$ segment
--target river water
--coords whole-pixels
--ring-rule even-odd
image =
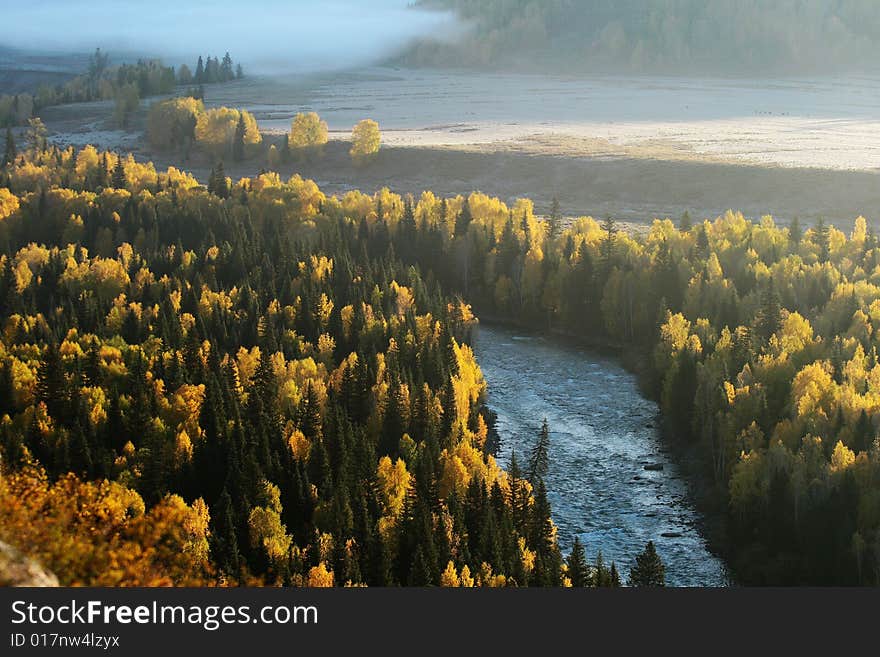
[[[623,578],[649,539],[654,541],[666,568],[668,586],[722,586],[729,583],[724,563],[710,552],[700,530],[700,515],[689,501],[686,482],[664,448],[657,430],[658,406],[640,394],[635,376],[623,369],[615,359],[570,344],[504,328],[483,325],[475,332],[474,345],[476,356],[487,381],[489,406],[498,414],[498,428],[502,441],[498,460],[506,466],[513,449],[524,464],[546,417],[551,431],[550,466],[546,483],[562,550],[567,553],[576,535],[580,536],[591,562],[600,549],[607,563],[615,560]],[[663,471],[645,471],[645,464],[663,464]]]

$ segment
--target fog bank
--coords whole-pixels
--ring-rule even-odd
[[[11,4],[3,10],[5,25],[9,26],[0,39],[0,45],[32,51],[90,51],[97,47],[114,54],[134,53],[161,57],[170,63],[181,61],[191,62],[198,54],[222,54],[227,50],[251,72],[270,73],[337,70],[373,63],[396,52],[418,37],[451,35],[456,28],[452,14],[411,9],[407,0],[264,0],[254,3],[226,0],[152,0],[146,3],[132,0],[32,0],[26,4]]]

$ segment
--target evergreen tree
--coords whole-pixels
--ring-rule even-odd
[[[789,242],[793,250],[795,250],[802,240],[803,235],[799,219],[796,215],[789,226]]]
[[[781,305],[772,280],[770,280],[763,288],[761,296],[761,306],[756,321],[756,334],[766,343],[778,331],[781,323]]]
[[[242,162],[245,158],[245,140],[246,128],[243,113],[240,113],[234,136],[233,147],[233,159],[237,162]]]
[[[687,210],[682,215],[680,219],[678,228],[681,232],[685,233],[690,231],[692,227],[692,222],[690,214]]]
[[[612,561],[609,573],[609,587],[614,588],[619,588],[621,585],[621,580],[615,562]]]
[[[830,233],[829,228],[820,216],[814,228],[814,236],[813,241],[818,245],[820,250],[819,257],[820,262],[824,263],[828,261],[830,254]]]
[[[471,212],[469,201],[467,198],[463,203],[461,211],[457,216],[454,231],[455,237],[461,237],[467,234],[468,229],[473,219]]]
[[[229,198],[230,194],[229,185],[222,161],[220,161],[216,167],[214,183],[214,193],[219,197],[223,199]]]
[[[665,568],[659,556],[656,551],[653,541],[649,541],[645,549],[641,554],[637,556],[635,565],[630,569],[629,585],[635,587],[661,587],[665,586]]]
[[[194,78],[196,83],[201,84],[205,82],[205,71],[204,64],[202,56],[199,56],[197,64]]]
[[[534,482],[541,480],[546,476],[549,468],[549,446],[550,448],[549,427],[545,417],[536,443],[532,449],[529,461],[529,471],[530,479]]]
[[[66,403],[66,384],[64,370],[58,347],[53,341],[46,349],[43,356],[37,373],[36,394],[37,400],[45,403],[50,416],[63,423]]]
[[[11,127],[8,126],[6,130],[5,151],[3,162],[3,166],[11,165],[14,161],[17,155],[16,145],[14,139]]]
[[[117,160],[112,174],[111,183],[111,187],[118,189],[125,189],[127,185],[127,180],[122,157],[117,155]]]
[[[567,560],[568,572],[568,576],[573,587],[587,587],[590,583],[589,568],[587,564],[583,547],[578,536],[575,536],[574,543],[570,554]]]
[[[562,215],[558,199],[555,196],[552,200],[550,213],[548,217],[548,226],[547,239],[550,244],[554,243],[560,234],[562,229]]]
[[[605,235],[600,246],[600,254],[603,266],[606,273],[612,268],[616,242],[616,236],[618,231],[615,220],[611,216],[607,216],[602,225],[602,229]]]

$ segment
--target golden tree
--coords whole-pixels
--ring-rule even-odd
[[[365,164],[372,160],[379,152],[381,141],[381,135],[378,123],[370,119],[366,119],[361,121],[354,127],[352,135],[352,146],[350,150],[350,154],[354,163],[360,165]]]
[[[292,122],[289,143],[289,147],[302,156],[321,154],[323,147],[328,141],[328,127],[326,122],[322,120],[316,112],[299,113]]]

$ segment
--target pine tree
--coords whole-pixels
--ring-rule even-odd
[[[244,114],[240,113],[234,136],[233,147],[233,159],[238,162],[245,160],[245,140],[246,128],[244,118]]]
[[[587,564],[584,550],[579,537],[575,536],[574,543],[570,554],[567,560],[568,570],[568,576],[573,587],[587,587],[590,583],[589,568]]]
[[[630,571],[629,585],[635,587],[661,587],[665,586],[665,568],[659,556],[656,551],[653,541],[649,541],[644,551],[636,557],[636,563]]]
[[[232,501],[227,489],[224,487],[218,503],[216,512],[212,507],[212,549],[216,562],[225,573],[234,577],[239,574],[241,562],[236,532]]]
[[[597,587],[606,587],[609,585],[610,573],[608,569],[605,565],[604,555],[600,549],[597,554],[593,576],[593,584]]]
[[[550,445],[549,430],[548,424],[545,418],[537,441],[531,452],[529,462],[529,473],[531,481],[535,482],[545,477],[549,468],[549,449]]]
[[[226,52],[222,61],[220,68],[222,81],[228,81],[232,79],[234,74],[232,60],[230,56],[229,52]]]
[[[602,225],[602,229],[605,234],[600,246],[600,254],[606,273],[612,268],[616,242],[616,236],[618,231],[615,220],[611,217],[607,216]]]
[[[819,260],[823,263],[828,261],[830,254],[830,232],[828,227],[820,216],[814,229],[814,236],[813,240],[820,248]]]
[[[36,393],[37,400],[45,403],[50,416],[59,421],[63,421],[66,408],[66,385],[63,365],[58,346],[52,341],[48,346],[40,363],[37,374]]]
[[[552,200],[550,213],[548,217],[548,225],[547,240],[550,244],[554,243],[561,233],[562,227],[562,215],[559,201],[555,196]]]
[[[612,588],[619,588],[621,585],[621,581],[618,570],[617,571],[616,563],[612,561],[609,573],[609,586]]]
[[[690,231],[692,227],[692,222],[690,214],[687,210],[682,215],[678,227],[679,231],[685,233]]]
[[[111,179],[111,187],[118,189],[126,189],[127,181],[122,157],[118,155]]]
[[[769,341],[772,336],[778,331],[781,323],[781,306],[779,298],[771,279],[764,287],[761,296],[761,306],[757,317],[756,326],[756,334],[765,342]]]
[[[789,243],[794,250],[799,245],[803,236],[802,230],[800,224],[799,218],[795,215],[789,227]]]
[[[467,234],[468,229],[473,219],[471,212],[469,201],[467,198],[463,204],[461,212],[457,215],[454,233],[456,237],[461,237]]]
[[[220,198],[225,199],[229,198],[230,192],[229,186],[222,161],[220,161],[216,166],[214,182],[214,193]]]
[[[198,84],[202,84],[205,80],[205,71],[204,64],[202,56],[199,56],[196,68],[195,75],[195,80]]]
[[[11,127],[7,127],[6,134],[5,151],[3,163],[3,166],[11,165],[14,161],[17,155],[16,145],[14,139]]]

